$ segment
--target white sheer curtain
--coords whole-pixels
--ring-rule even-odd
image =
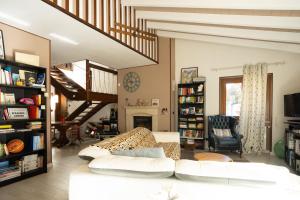
[[[265,124],[266,102],[267,74],[267,64],[261,63],[254,65],[245,65],[243,68],[243,90],[241,111],[240,122],[240,133],[244,135],[243,142],[244,151],[248,153],[255,152],[259,153],[265,150],[265,143],[266,133]]]

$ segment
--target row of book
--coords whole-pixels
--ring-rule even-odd
[[[26,128],[30,129],[34,129],[32,130],[37,129],[41,129],[42,127],[42,122],[38,121],[34,121],[36,122],[28,122]]]
[[[18,161],[18,165],[20,168],[22,173],[28,172],[36,169],[44,167],[43,166],[43,156],[39,156],[38,154],[31,154],[33,155],[29,155],[22,157],[24,158]]]
[[[189,103],[197,103],[201,104],[199,103],[204,103],[204,97],[202,96],[179,96],[179,102],[180,104]]]
[[[9,162],[7,161],[2,161],[4,162],[0,162],[0,182],[14,178],[21,176],[21,168],[20,170],[19,166],[15,165],[13,166],[9,166]]]
[[[191,123],[183,122],[179,122],[179,128],[183,128],[198,129],[202,129],[204,128],[204,124],[202,123]]]
[[[204,130],[184,130],[180,129],[180,133],[181,137],[191,138],[195,138],[202,139],[204,138]]]
[[[183,117],[179,118],[179,121],[182,122],[200,122],[204,121],[204,118],[201,116],[197,116],[199,117],[195,117],[189,118]]]
[[[44,134],[40,134],[42,135],[33,136],[32,147],[33,150],[39,150],[44,148]]]
[[[178,94],[181,95],[190,95],[195,94],[194,88],[178,88]]]
[[[28,71],[20,69],[19,68],[18,73],[16,73],[12,72],[12,67],[10,66],[1,66],[0,64],[0,84],[10,85],[25,86],[27,85],[32,86],[40,87],[44,86],[45,80],[45,73],[37,73],[32,71]]]
[[[195,107],[191,107],[187,108],[181,108],[180,110],[180,114],[183,115],[203,115],[203,108]]]

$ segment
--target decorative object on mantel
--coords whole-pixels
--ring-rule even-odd
[[[164,107],[166,108],[162,108],[161,113],[163,115],[167,114],[168,110],[168,108]]]
[[[0,59],[5,59],[5,53],[4,44],[3,33],[1,29],[0,32]]]
[[[135,106],[149,106],[149,104],[147,100],[142,99],[138,98],[136,103]]]
[[[134,92],[139,88],[140,84],[140,79],[139,75],[135,72],[128,72],[124,77],[123,81],[123,85],[124,89],[128,92]]]
[[[159,107],[159,99],[152,99],[151,101],[151,105],[154,106]]]
[[[199,77],[198,76],[198,67],[192,67],[188,68],[182,68],[181,71],[181,83],[185,84],[186,83],[191,83],[193,82],[193,78]]]

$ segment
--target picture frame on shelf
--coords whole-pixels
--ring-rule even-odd
[[[0,59],[5,59],[5,53],[4,42],[3,33],[1,29],[0,32]]]
[[[181,83],[192,83],[194,78],[198,77],[198,67],[191,67],[189,68],[181,68]]]
[[[151,105],[157,107],[159,107],[159,99],[152,99],[151,101]]]

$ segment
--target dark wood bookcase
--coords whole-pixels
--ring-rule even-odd
[[[44,73],[45,77],[44,83],[45,87],[37,87],[25,85],[23,86],[0,84],[1,92],[8,93],[14,93],[15,97],[15,104],[6,104],[0,103],[1,116],[0,121],[0,125],[11,125],[15,131],[5,133],[0,131],[0,143],[5,144],[14,139],[19,139],[23,141],[24,145],[24,149],[18,153],[9,153],[9,155],[4,154],[0,158],[0,162],[4,163],[8,161],[10,167],[21,167],[20,164],[23,160],[25,156],[32,155],[39,157],[39,167],[35,169],[27,168],[26,170],[22,170],[21,174],[15,177],[10,178],[6,180],[1,179],[1,177],[5,177],[5,170],[0,171],[0,187],[12,183],[43,173],[47,173],[47,107],[46,94],[45,96],[47,85],[47,73],[45,67],[39,67],[6,60],[0,59],[1,68],[9,66],[12,73],[17,73],[22,70],[38,73]],[[31,98],[35,95],[41,95],[41,101],[40,105],[36,105],[40,113],[40,117],[37,119],[3,119],[3,110],[7,108],[29,108],[29,105],[22,104],[18,101],[22,98]],[[29,122],[41,122],[42,125],[40,129],[25,130]],[[38,148],[34,147],[34,136],[39,136],[43,138],[40,142],[41,145],[43,142],[42,148]],[[23,132],[19,131],[23,129]]]
[[[178,131],[180,132],[181,144],[185,146],[191,144],[198,149],[204,149],[205,145],[205,82],[198,82],[195,83],[178,84]]]
[[[289,127],[285,130],[285,161],[289,168],[293,170],[296,174],[300,175],[300,121],[296,122],[296,121],[285,122],[287,123]]]

